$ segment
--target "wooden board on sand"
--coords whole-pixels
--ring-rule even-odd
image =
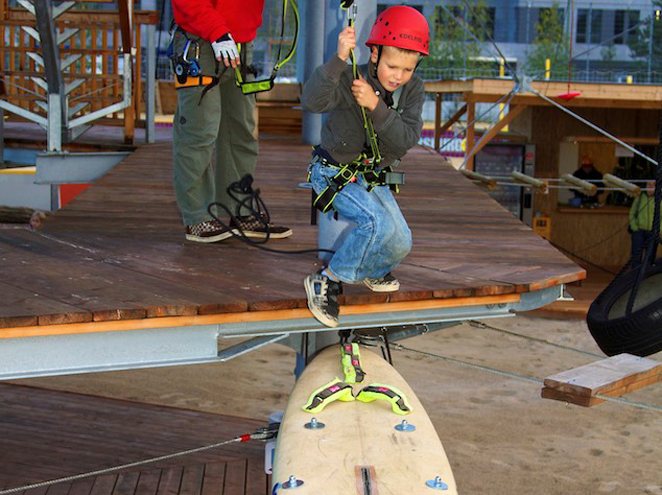
[[[320,412],[312,414],[301,409],[307,403],[311,393],[337,377],[343,379],[339,346],[333,346],[324,350],[308,365],[295,385],[289,400],[278,435],[273,470],[274,493],[281,495],[291,493],[299,495],[383,495],[457,493],[454,477],[441,442],[430,419],[412,390],[399,373],[381,357],[365,348],[361,348],[361,366],[367,375],[362,382],[353,384],[353,396],[369,384],[378,383],[399,389],[406,397],[413,412],[403,416],[393,412],[389,400],[377,400],[368,403],[354,400],[349,402],[335,401],[330,403]],[[317,429],[305,427],[314,418],[326,426]],[[402,431],[395,426],[402,426],[402,420],[416,428],[412,431]],[[299,486],[295,490],[288,487],[295,479]]]

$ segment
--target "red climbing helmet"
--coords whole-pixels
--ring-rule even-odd
[[[426,18],[414,7],[399,5],[387,8],[376,19],[365,45],[372,46],[390,46],[418,52],[427,56],[429,52],[429,26]]]

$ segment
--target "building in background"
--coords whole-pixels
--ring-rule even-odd
[[[497,44],[501,52],[509,62],[507,69],[515,67],[523,70],[536,42],[538,26],[546,11],[554,7],[558,10],[558,18],[561,23],[564,37],[562,49],[572,53],[572,77],[577,80],[599,82],[627,82],[629,75],[636,84],[662,80],[662,72],[651,63],[656,48],[655,29],[651,29],[656,9],[662,8],[658,0],[606,0],[602,1],[590,0],[480,0],[471,2],[459,0],[416,0],[406,4],[418,9],[435,24],[435,39],[445,41],[449,33],[456,32],[450,23],[465,22],[472,28],[480,40],[480,56],[485,60],[497,60],[500,56],[493,43]],[[396,0],[380,0],[377,7],[378,11],[402,2]],[[427,78],[445,77],[442,67],[437,75],[432,69],[428,69]],[[638,50],[638,56],[633,56],[633,46],[638,42],[641,46]],[[467,46],[477,40],[465,33]],[[492,67],[493,75],[498,76],[498,60]],[[544,75],[544,67],[540,67],[535,75]],[[475,12],[476,8],[483,10],[478,20]],[[467,50],[466,57],[475,58],[474,54]],[[469,70],[465,77],[474,77]],[[549,61],[554,63],[554,52]],[[574,6],[571,12],[567,11],[570,5]]]

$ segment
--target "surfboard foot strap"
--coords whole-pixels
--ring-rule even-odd
[[[341,381],[339,378],[335,377],[332,381],[315,390],[310,396],[305,406],[303,406],[303,410],[310,413],[316,413],[323,410],[328,404],[337,400],[347,402],[355,400],[352,388],[350,384]]]
[[[344,379],[346,383],[355,383],[362,382],[364,379],[366,374],[361,367],[359,347],[357,343],[341,342],[341,362],[344,375]]]
[[[356,400],[367,403],[380,399],[381,400],[385,400],[391,403],[391,407],[394,413],[401,415],[406,415],[412,412],[412,409],[408,402],[404,393],[393,387],[387,385],[374,383],[363,388],[356,396]]]

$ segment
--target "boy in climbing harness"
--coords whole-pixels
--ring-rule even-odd
[[[235,67],[247,67],[250,62],[250,46],[262,21],[264,0],[171,0],[176,25],[170,50],[176,79],[177,107],[173,127],[173,150],[174,186],[177,202],[186,230],[186,240],[204,243],[221,241],[230,237],[240,229],[246,237],[267,238],[283,238],[292,235],[290,228],[271,225],[266,214],[249,208],[248,199],[253,191],[235,187],[228,193],[229,186],[239,184],[242,178],[255,173],[259,145],[255,136],[255,94],[244,95],[236,82]],[[211,203],[220,203],[228,207],[234,217],[223,226],[208,210]],[[216,217],[224,215],[224,211],[215,211]]]
[[[309,168],[309,179],[316,194],[315,206],[324,212],[334,210],[339,216],[356,224],[332,257],[327,267],[307,277],[304,282],[309,309],[320,322],[329,327],[337,327],[339,310],[337,298],[341,291],[341,283],[363,284],[375,292],[390,292],[399,290],[399,281],[390,273],[408,254],[412,246],[411,233],[392,192],[402,181],[402,175],[391,171],[406,152],[418,142],[423,125],[422,114],[424,88],[422,80],[413,73],[422,57],[428,55],[429,27],[426,18],[411,6],[393,6],[380,13],[365,44],[371,49],[369,64],[358,67],[354,64],[353,50],[357,43],[352,23],[339,34],[337,53],[331,60],[316,69],[303,89],[302,104],[306,111],[329,114],[322,131],[320,145],[315,148]],[[345,63],[351,57],[353,65]]]

